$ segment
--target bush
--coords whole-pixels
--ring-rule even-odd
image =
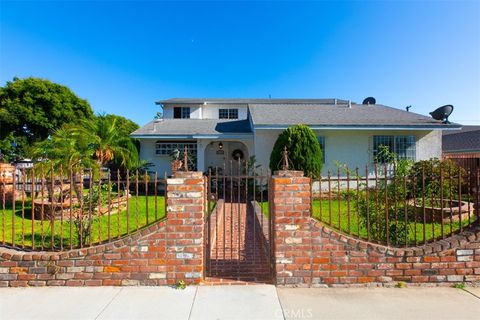
[[[417,205],[421,205],[422,195],[425,195],[426,206],[434,206],[430,199],[436,200],[442,198],[447,199],[451,197],[455,200],[455,195],[458,195],[459,177],[461,182],[465,173],[463,169],[450,160],[443,161],[436,159],[424,160],[413,163],[412,161],[399,159],[394,153],[389,164],[395,168],[389,182],[379,181],[376,189],[369,189],[367,198],[366,190],[362,190],[357,202],[360,224],[365,230],[369,224],[370,238],[384,242],[387,240],[387,228],[388,230],[388,240],[393,244],[404,244],[409,234],[415,232],[409,222],[415,221],[415,209],[409,204],[405,207],[406,201],[415,198]],[[388,198],[387,204],[383,199]],[[405,220],[405,209],[407,215]]]
[[[283,153],[284,147],[286,147],[288,151],[288,157],[291,165],[291,169],[304,171],[305,175],[314,178],[319,177],[322,167],[322,151],[319,143],[312,129],[305,125],[297,125],[289,128],[282,132],[277,139],[273,148],[270,158],[270,168],[272,172],[280,169],[282,165]]]
[[[412,195],[414,190],[417,198],[422,198],[423,184],[426,201],[427,202],[431,199],[449,198],[451,197],[455,198],[458,194],[459,190],[459,177],[460,179],[460,185],[464,182],[464,178],[466,174],[465,170],[452,161],[448,160],[431,159],[416,162],[413,166],[410,173],[410,178],[415,188],[410,190]]]

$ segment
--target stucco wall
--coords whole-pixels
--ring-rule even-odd
[[[338,169],[335,165],[335,160],[345,164],[350,168],[358,167],[362,168],[373,163],[372,151],[373,135],[412,135],[416,136],[417,143],[416,150],[416,160],[428,159],[434,157],[441,158],[441,131],[391,131],[369,130],[344,131],[336,130],[315,130],[316,136],[325,136],[325,164],[321,174],[326,174],[328,170],[334,172]],[[258,163],[267,168],[268,168],[270,155],[274,144],[278,136],[283,130],[257,130],[255,133],[255,153]]]
[[[198,165],[198,169],[202,171],[206,171],[208,167],[213,166],[223,167],[225,161],[226,173],[230,173],[230,160],[232,160],[232,152],[236,149],[242,149],[245,158],[242,160],[247,160],[253,153],[253,137],[240,140],[224,140],[198,139],[198,154],[199,160]],[[223,144],[224,155],[217,155],[216,152],[218,149],[218,144],[221,140]],[[238,165],[236,162],[232,167],[237,170]],[[214,141],[214,144],[209,144]],[[232,173],[237,171],[235,169]]]
[[[206,171],[209,166],[215,166],[215,159],[218,157],[205,157],[204,152],[215,152],[217,148],[207,148],[211,141],[219,142],[222,141],[224,145],[224,156],[227,161],[227,172],[230,172],[229,165],[229,160],[233,158],[230,157],[233,150],[239,148],[244,151],[245,159],[246,161],[253,154],[254,146],[253,137],[251,138],[247,138],[241,141],[239,140],[223,140],[201,139],[197,139],[197,169],[200,171]],[[171,173],[171,158],[168,156],[160,156],[155,154],[155,144],[158,139],[152,138],[150,139],[140,139],[140,158],[154,164],[154,166],[149,170],[157,172],[162,178],[165,171],[169,176]],[[223,164],[223,159],[217,159],[217,164]],[[233,168],[237,168],[236,164]],[[220,156],[219,158],[224,158]]]
[[[155,144],[158,139],[139,139],[140,143],[140,159],[141,159],[154,164],[154,166],[150,170],[157,172],[159,176],[163,177],[163,173],[166,172],[170,175],[171,171],[170,162],[171,160],[169,156],[159,156],[155,154]]]
[[[244,105],[232,105],[228,104],[230,105],[207,105],[202,107],[203,109],[203,119],[218,119],[219,117],[219,109],[238,109],[238,114],[239,118],[237,119],[247,119],[247,107]]]
[[[202,107],[198,105],[181,105],[181,107],[190,107],[190,113],[191,111],[190,118],[193,119],[201,119],[202,117]],[[165,106],[163,109],[163,117],[166,118],[173,118],[173,110],[174,106]]]
[[[239,119],[247,119],[247,109],[246,105],[198,105],[194,104],[190,105],[182,104],[181,107],[190,107],[191,112],[190,117],[192,119],[218,119],[218,110],[222,108],[232,109],[236,108],[238,111]],[[173,118],[173,111],[174,105],[164,106],[163,112],[164,118]]]
[[[371,166],[373,162],[372,153],[372,143],[374,135],[415,135],[417,140],[416,153],[416,160],[429,159],[433,157],[441,158],[441,131],[376,131],[370,130],[360,131],[316,130],[315,132],[317,136],[324,136],[326,148],[325,153],[326,162],[322,171],[322,175],[326,175],[328,171],[336,172],[337,168],[335,164],[336,161],[344,163],[350,168],[360,167],[363,171],[366,164]],[[254,140],[246,138],[243,142],[248,146],[248,156],[255,155],[258,163],[265,169],[268,169],[270,156],[274,144],[278,136],[283,130],[256,130]],[[155,141],[158,139],[139,139],[141,143],[140,158],[156,165],[152,170],[156,170],[159,174],[165,172],[170,173],[170,157],[166,156],[159,156],[155,155]],[[198,151],[199,163],[198,169],[203,171],[208,165],[208,159],[200,159],[203,155],[204,150],[212,140],[204,139],[199,140]],[[226,150],[224,155],[229,155]]]

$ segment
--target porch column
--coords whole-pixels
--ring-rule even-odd
[[[209,143],[203,140],[197,140],[197,171],[202,171],[202,172],[206,171],[205,164],[205,151],[208,144]]]

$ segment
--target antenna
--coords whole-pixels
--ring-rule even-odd
[[[368,97],[364,99],[362,103],[364,105],[375,105],[376,103],[376,99],[373,97]]]
[[[448,118],[452,113],[454,108],[453,105],[444,105],[429,113],[432,117],[433,119],[438,120],[443,120],[442,122],[445,124],[450,124]]]
[[[408,110],[412,107],[410,104],[409,106],[405,106],[407,107],[405,108],[408,113],[410,111]]]

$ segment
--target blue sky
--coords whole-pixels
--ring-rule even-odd
[[[32,76],[45,78],[68,86],[81,97],[89,101],[95,111],[120,114],[142,125],[153,118],[158,108],[153,101],[174,97],[202,97],[315,98],[341,98],[361,102],[366,96],[375,96],[379,103],[401,108],[412,104],[412,111],[424,114],[443,104],[454,104],[456,109],[451,119],[464,124],[480,124],[480,1],[466,1],[294,2],[195,2],[123,1],[13,2],[0,0],[0,81],[2,85],[15,76],[22,77]]]

